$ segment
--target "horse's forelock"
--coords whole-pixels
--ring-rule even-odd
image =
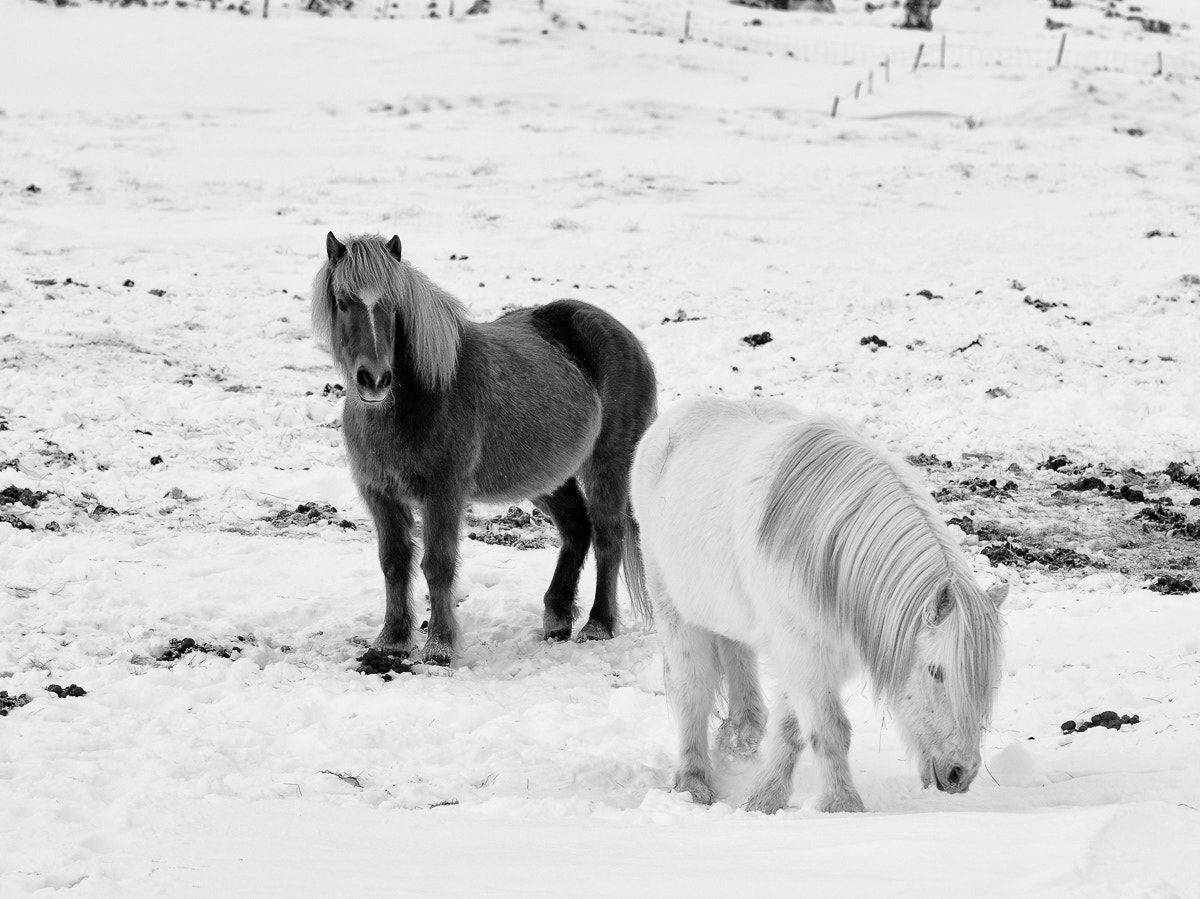
[[[312,330],[318,346],[326,350],[332,350],[333,297],[330,282],[329,262],[324,262],[314,279],[312,291],[311,312]]]
[[[970,579],[956,578],[948,585],[954,604],[943,620],[934,625],[933,644],[941,665],[946,672],[945,683],[952,709],[962,728],[969,729],[990,721],[995,691],[999,681],[1003,658],[1001,617],[991,599]]]

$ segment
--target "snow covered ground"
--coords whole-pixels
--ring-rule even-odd
[[[770,395],[845,415],[901,453],[984,454],[1029,468],[1053,452],[1151,472],[1200,458],[1200,82],[1141,73],[1023,65],[907,70],[828,117],[862,71],[629,33],[572,5],[557,22],[523,2],[471,20],[263,19],[185,10],[61,9],[11,0],[0,9],[0,483],[47,494],[37,505],[3,505],[32,530],[0,522],[0,689],[33,699],[0,719],[0,895],[154,896],[208,889],[227,895],[643,895],[1200,896],[1200,606],[1195,595],[1159,595],[1115,571],[1074,578],[976,563],[981,580],[1010,579],[1007,668],[981,776],[965,797],[927,792],[865,685],[851,691],[852,762],[869,814],[833,817],[812,811],[813,771],[802,762],[792,809],[770,818],[739,812],[754,770],[727,767],[712,809],[669,792],[673,748],[654,630],[636,621],[606,645],[543,645],[537,631],[554,553],[462,541],[463,655],[452,676],[363,677],[354,660],[381,625],[382,589],[371,529],[342,461],[333,368],[308,337],[308,288],[328,231],[400,233],[408,257],[485,319],[507,306],[573,295],[609,308],[640,334],[658,367],[662,403],[693,394]],[[1158,2],[1174,33],[1152,36],[1081,3],[1073,13],[1028,0],[951,1],[934,20],[965,40],[1044,47],[1044,17],[1071,18],[1112,50],[1197,58],[1186,2]],[[867,46],[914,40],[886,27],[899,13],[854,11],[779,24]],[[1062,737],[1058,722],[1106,709],[1141,714],[1140,725]],[[304,502],[330,503],[347,523],[278,527],[264,519]],[[153,660],[182,636],[239,651]],[[711,3],[705,9],[732,22],[756,13]],[[84,686],[86,697],[55,699],[50,684]],[[766,330],[774,340],[754,349],[741,338]]]

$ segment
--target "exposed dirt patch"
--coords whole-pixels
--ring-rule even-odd
[[[1123,725],[1135,725],[1140,723],[1140,715],[1119,714],[1110,710],[1093,715],[1089,718],[1067,720],[1061,724],[1063,734],[1082,733],[1095,727],[1101,727],[1120,730]]]
[[[994,564],[1076,575],[1112,570],[1145,581],[1158,592],[1191,593],[1200,582],[1200,516],[1187,511],[1198,489],[1192,485],[1193,466],[1175,462],[1165,471],[1146,473],[1130,468],[1119,469],[1100,463],[1078,463],[1063,455],[1052,455],[1031,471],[986,454],[968,454],[950,464],[924,453],[909,458],[924,468],[931,491],[952,525],[957,525]]]
[[[0,717],[6,717],[11,710],[22,707],[32,701],[28,695],[23,693],[12,696],[5,690],[0,690]]]
[[[87,695],[87,691],[81,687],[72,683],[65,687],[58,684],[50,684],[44,689],[60,698],[81,697]]]
[[[260,519],[270,523],[276,528],[301,527],[322,524],[334,524],[345,529],[357,529],[353,522],[339,517],[337,507],[317,502],[300,503],[293,509],[283,509]]]
[[[487,517],[479,517],[468,511],[466,518],[469,530],[466,536],[470,539],[493,545],[507,546],[522,550],[538,549],[553,545],[558,545],[557,532],[551,520],[537,509],[526,512],[518,506],[511,506],[504,514]]]
[[[172,662],[192,653],[202,653],[209,654],[222,658],[233,658],[242,652],[245,645],[254,645],[253,637],[237,636],[234,644],[229,646],[198,641],[191,637],[177,638],[171,638],[167,649],[154,658],[157,662]]]

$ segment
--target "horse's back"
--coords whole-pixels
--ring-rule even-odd
[[[665,411],[649,429],[638,449],[633,470],[633,502],[648,560],[681,617],[704,628],[742,642],[757,643],[761,607],[749,583],[753,578],[754,484],[761,477],[777,431],[795,422],[800,413],[781,403],[737,403],[720,398],[704,398],[682,402]]]

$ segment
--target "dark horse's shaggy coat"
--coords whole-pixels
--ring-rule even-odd
[[[452,592],[458,561],[459,526],[468,501],[498,502],[529,498],[554,520],[562,539],[556,569],[544,598],[544,636],[558,641],[570,637],[579,575],[589,547],[594,547],[597,569],[596,599],[579,639],[607,639],[617,626],[616,584],[622,562],[635,603],[645,601],[640,553],[629,501],[629,479],[634,449],[655,416],[656,388],[652,365],[637,338],[611,315],[589,304],[568,300],[516,310],[488,323],[470,322],[462,304],[400,258],[400,240],[361,235],[342,242],[328,235],[327,260],[314,279],[313,324],[318,341],[327,342],[348,383],[343,419],[345,444],[355,482],[376,523],[380,561],[386,583],[386,613],[376,647],[388,651],[409,651],[413,644],[413,612],[410,599],[413,558],[414,505],[421,507],[424,550],[421,567],[428,583],[431,612],[422,661],[448,665],[458,637]]]

